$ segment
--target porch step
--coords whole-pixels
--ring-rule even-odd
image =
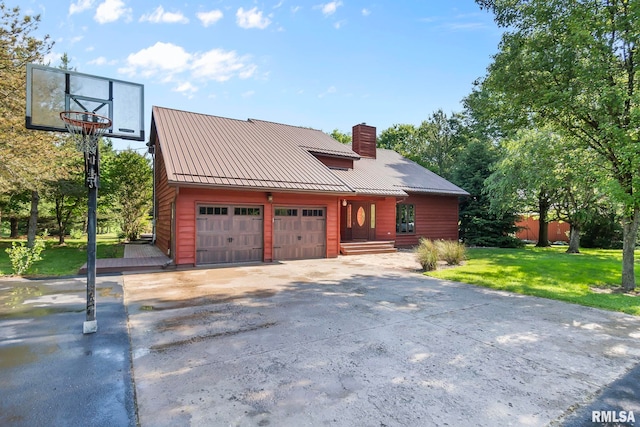
[[[398,250],[394,247],[395,241],[364,241],[362,242],[345,242],[340,244],[340,253],[343,255],[352,255],[371,254],[392,253]]]

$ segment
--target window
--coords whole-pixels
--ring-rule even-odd
[[[371,222],[370,227],[371,229],[375,229],[376,227],[376,208],[375,204],[371,204],[371,208],[370,221]]]
[[[412,204],[398,204],[396,211],[396,233],[402,234],[406,234],[415,233],[415,206]]]
[[[203,206],[199,207],[199,214],[202,215],[228,215],[228,208],[226,207],[206,207]]]
[[[234,215],[255,216],[259,216],[261,215],[260,208],[242,207],[238,207],[234,208]]]
[[[313,217],[321,217],[325,214],[324,213],[323,209],[303,209],[302,212],[302,216]]]
[[[277,208],[275,210],[275,215],[278,216],[296,216],[298,215],[298,211],[297,209]]]

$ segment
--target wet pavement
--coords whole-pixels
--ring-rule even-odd
[[[86,278],[80,277],[56,280],[0,279],[0,426],[318,426],[492,426],[501,425],[578,427],[616,424],[591,423],[591,411],[633,411],[640,420],[640,317],[432,279],[419,274],[412,254],[400,253],[256,265],[97,277],[97,334],[83,335]]]
[[[125,311],[123,303],[122,277],[98,277],[97,282],[98,301],[97,306],[98,334],[82,335],[82,328],[85,318],[86,290],[86,277],[55,280],[0,279],[0,426],[135,426],[137,422],[131,373],[130,350]]]
[[[397,253],[262,265],[143,274],[125,277],[125,300],[128,308],[139,419],[142,426],[488,426],[558,426],[576,414],[577,425],[594,425],[581,409],[607,410],[601,392],[630,373],[640,360],[640,317],[428,278],[416,272],[418,267],[411,254]],[[618,405],[628,412],[636,409],[633,400],[623,400]]]

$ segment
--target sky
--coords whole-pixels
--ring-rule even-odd
[[[200,1],[122,0],[5,0],[6,6],[20,6],[22,14],[40,14],[41,20],[36,36],[48,34],[55,43],[45,61],[51,66],[60,67],[60,57],[65,53],[70,57],[70,67],[79,72],[144,84],[145,124],[148,136],[152,105],[243,120],[251,118],[313,128],[328,132],[336,129],[347,134],[358,122],[377,127],[378,133],[396,124],[419,124],[440,108],[448,115],[462,110],[461,100],[471,92],[473,81],[483,76],[497,50],[501,34],[490,13],[481,9],[473,0],[303,0],[243,1],[219,0]],[[144,147],[144,142],[125,141],[133,149]]]

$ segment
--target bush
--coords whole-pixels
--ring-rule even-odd
[[[33,247],[27,247],[26,242],[12,242],[12,247],[5,250],[9,255],[13,270],[15,275],[22,275],[36,262],[42,260],[41,254],[45,247],[45,239],[46,231],[43,235],[35,240]]]
[[[430,271],[435,270],[437,266],[438,256],[438,251],[436,246],[431,240],[427,239],[421,238],[418,246],[414,250],[416,255],[416,259],[420,264],[425,271]]]
[[[72,239],[80,239],[83,237],[84,233],[79,229],[73,229],[69,234]]]
[[[449,265],[460,265],[462,261],[466,259],[466,250],[464,245],[458,242],[449,240],[440,240],[436,242],[436,246],[438,253],[438,258],[445,261]]]

